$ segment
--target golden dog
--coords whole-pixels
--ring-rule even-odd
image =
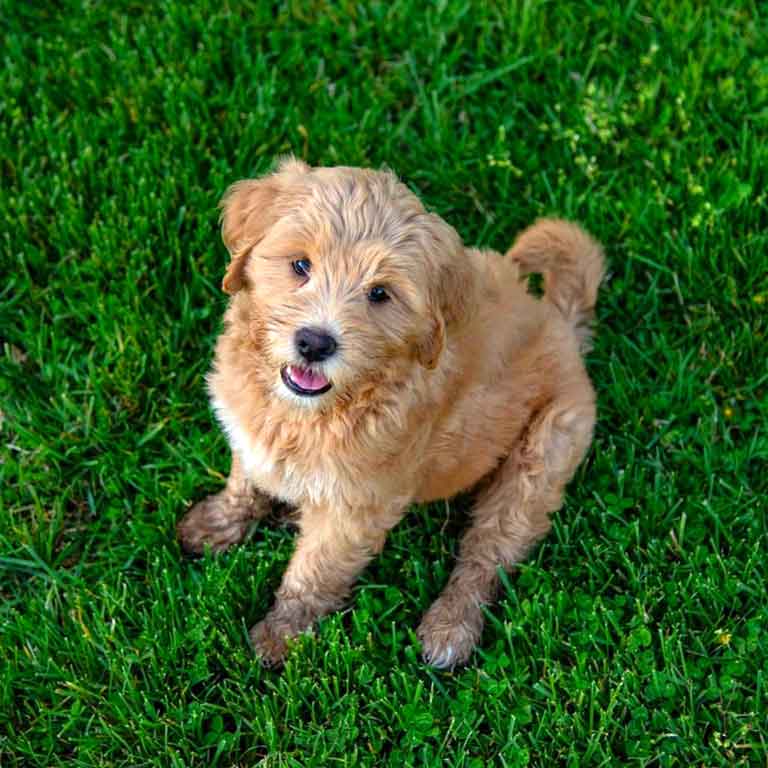
[[[595,396],[582,360],[603,267],[601,248],[574,223],[543,219],[524,232],[506,255],[464,247],[454,229],[425,207],[392,173],[352,168],[314,168],[289,157],[271,176],[236,183],[223,198],[222,235],[231,257],[222,287],[231,297],[208,382],[213,406],[232,447],[232,468],[225,489],[194,506],[179,524],[180,540],[187,551],[222,550],[241,540],[253,521],[266,515],[274,498],[297,507],[300,534],[271,611],[250,631],[254,648],[266,665],[282,662],[288,640],[343,603],[360,571],[383,548],[387,534],[414,503],[450,497],[471,488],[477,492],[471,522],[462,540],[458,563],[445,589],[424,616],[418,631],[426,661],[441,668],[466,662],[481,635],[484,605],[495,599],[499,567],[512,568],[550,528],[549,516],[562,505],[564,488],[590,445],[595,417]],[[534,271],[544,275],[544,299],[529,295],[523,278]]]

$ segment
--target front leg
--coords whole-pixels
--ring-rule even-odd
[[[237,454],[233,453],[231,470],[225,488],[218,493],[210,496],[194,505],[177,525],[177,532],[182,548],[189,554],[202,554],[206,545],[216,552],[221,552],[242,540],[252,522],[265,516],[270,511],[270,500],[253,485],[244,472]]]
[[[356,579],[372,558],[382,550],[388,530],[402,517],[403,509],[389,513],[385,510],[363,515],[327,509],[301,509],[300,533],[293,556],[284,575],[273,606],[264,619],[251,629],[250,636],[253,647],[265,666],[281,665],[287,649],[286,641],[306,630],[319,618],[337,609],[344,603]]]

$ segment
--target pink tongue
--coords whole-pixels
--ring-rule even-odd
[[[290,366],[288,370],[289,375],[292,381],[304,390],[313,391],[321,389],[328,384],[328,379],[320,373],[296,366]]]

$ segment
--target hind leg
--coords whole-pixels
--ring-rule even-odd
[[[590,397],[584,401],[556,400],[533,418],[524,435],[476,501],[472,516],[472,523],[461,542],[459,559],[446,587],[424,616],[417,632],[422,644],[424,660],[438,668],[450,668],[466,662],[480,638],[483,626],[482,606],[494,601],[498,586],[498,567],[509,569],[524,559],[531,547],[550,530],[550,515],[562,505],[564,489],[583,457],[591,441],[595,411],[590,389]]]
[[[216,552],[221,552],[242,540],[252,522],[265,516],[270,510],[270,500],[254,486],[243,472],[239,458],[233,452],[231,470],[225,488],[217,494],[211,495],[194,505],[177,525],[177,532],[182,548],[189,554],[202,554],[206,545]]]

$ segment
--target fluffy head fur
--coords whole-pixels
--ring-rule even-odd
[[[304,407],[327,408],[340,399],[350,401],[357,391],[384,380],[401,379],[414,359],[427,368],[434,368],[444,345],[445,324],[455,323],[462,314],[462,301],[473,273],[462,262],[463,248],[455,231],[438,217],[425,211],[418,199],[391,174],[358,169],[313,169],[293,159],[282,162],[276,173],[263,179],[236,183],[223,198],[222,235],[232,257],[222,286],[236,297],[237,305],[247,311],[253,343],[261,350],[263,374],[272,378],[274,392]],[[283,385],[278,372],[286,365],[300,364],[294,342],[295,330],[307,326],[328,329],[336,338],[340,349],[331,359],[315,365],[334,385],[325,397],[307,399],[293,395]],[[300,258],[311,258],[311,274],[305,279],[294,272],[290,264]],[[377,305],[366,298],[372,286],[384,286],[390,299]]]
[[[541,221],[525,232],[507,255],[464,247],[454,229],[429,211],[392,173],[351,168],[317,168],[289,158],[271,176],[235,183],[222,201],[222,235],[231,256],[222,287],[232,295],[209,383],[213,404],[233,448],[233,464],[226,490],[196,505],[178,527],[185,547],[199,552],[206,543],[221,550],[243,536],[249,520],[263,515],[273,497],[297,507],[300,538],[272,611],[251,633],[262,659],[278,662],[285,652],[285,640],[343,601],[353,581],[412,502],[443,498],[474,488],[477,498],[458,566],[444,592],[425,617],[419,631],[428,661],[444,667],[465,661],[479,637],[483,604],[493,598],[499,565],[510,569],[549,528],[549,515],[562,504],[563,490],[590,443],[595,414],[594,394],[580,357],[603,268],[600,247],[576,225],[556,220]],[[295,332],[305,327],[322,329],[336,338],[338,351],[323,361],[306,363],[297,351]],[[327,392],[309,398],[288,387],[282,373],[298,365],[333,384]],[[520,278],[536,270],[545,274],[544,301],[530,296]],[[377,304],[368,299],[372,286],[383,287],[391,299]],[[291,263],[309,259],[309,274],[297,274]]]

